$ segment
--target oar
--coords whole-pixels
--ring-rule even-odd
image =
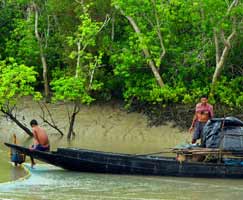
[[[164,148],[163,150],[158,152],[154,152],[143,154],[135,154],[131,156],[133,157],[136,156],[134,157],[143,156],[147,156],[160,154],[167,153],[176,153],[181,152],[184,150],[180,148]]]
[[[158,152],[154,152],[143,154],[136,154],[132,155],[132,157],[147,156],[160,154],[167,153],[177,153],[172,151],[173,149],[174,148],[166,148],[162,151]],[[167,150],[169,149],[170,151]]]

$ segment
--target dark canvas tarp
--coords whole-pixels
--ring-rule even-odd
[[[238,119],[234,117],[227,117],[225,118],[215,118],[208,121],[203,130],[203,135],[202,146],[208,148],[218,148],[226,150],[243,150],[243,122]]]

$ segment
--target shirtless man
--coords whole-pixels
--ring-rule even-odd
[[[197,139],[202,139],[202,134],[203,128],[208,120],[212,118],[213,116],[213,106],[208,103],[208,99],[207,96],[202,96],[200,99],[200,104],[199,102],[196,106],[195,115],[194,115],[191,127],[189,129],[190,134],[194,128],[194,133],[192,139],[192,144],[196,143]]]
[[[49,151],[50,149],[49,141],[48,136],[46,132],[42,127],[38,126],[38,122],[34,119],[32,120],[31,120],[30,124],[32,128],[33,136],[33,143],[34,143],[31,148],[31,150],[45,151]],[[35,164],[33,157],[31,157],[31,166],[32,168]]]

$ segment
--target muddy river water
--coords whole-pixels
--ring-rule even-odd
[[[30,169],[29,160],[21,167],[14,167],[9,161],[9,151],[3,144],[3,142],[11,142],[13,133],[17,134],[18,142],[27,146],[31,144],[31,140],[28,136],[6,117],[0,117],[0,200],[21,200],[19,199],[32,200],[52,199],[59,200],[98,199],[102,200],[109,199],[123,199],[140,200],[149,199],[153,200],[164,199],[227,199],[234,198],[234,200],[243,199],[243,180],[221,179],[183,178],[171,177],[137,176],[83,173],[71,172],[43,163],[37,162],[35,169]],[[23,122],[28,125],[30,120],[33,118],[37,119],[44,128],[46,128],[51,142],[51,149],[54,150],[58,147],[76,147],[113,152],[144,154],[142,153],[160,152],[163,148],[172,147],[190,141],[190,135],[175,128],[170,124],[164,126],[154,127],[148,127],[146,117],[138,113],[128,113],[122,110],[118,104],[84,106],[78,115],[75,127],[76,137],[70,141],[67,141],[66,136],[62,137],[55,131],[42,122],[40,117],[41,111],[37,104],[25,98],[20,104],[17,117]],[[58,126],[67,133],[67,108],[62,104],[50,105],[49,108]]]

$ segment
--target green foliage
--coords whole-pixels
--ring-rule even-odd
[[[15,18],[14,23],[15,28],[14,29],[11,33],[8,40],[6,40],[6,44],[5,53],[12,57],[16,58],[17,63],[24,63],[28,65],[31,65],[36,64],[39,58],[39,50],[38,45],[36,39],[34,35],[34,28],[33,24],[29,21],[24,20],[20,19],[16,19]]]
[[[220,79],[214,89],[215,95],[210,99],[211,103],[221,103],[233,107],[241,107],[243,98],[242,89],[243,64],[241,51],[243,43],[242,29],[243,3],[239,0],[239,5],[227,14],[227,10],[233,1],[211,0],[172,0],[168,1],[148,0],[115,0],[101,1],[39,0],[34,2],[39,6],[39,24],[38,28],[42,42],[45,56],[47,61],[49,77],[55,99],[67,101],[76,101],[88,103],[101,98],[108,100],[115,96],[129,102],[134,99],[145,102],[167,104],[176,103],[195,104],[199,96],[210,93],[212,77],[215,69],[215,46],[213,34],[213,28],[218,33],[224,32],[226,37],[232,32],[232,20],[235,16],[236,21],[237,39],[232,43],[230,53],[228,57]],[[32,8],[32,1],[26,0],[4,0],[5,4],[0,4],[0,59],[14,57],[15,61],[6,60],[1,62],[0,86],[1,90],[0,98],[2,104],[8,101],[15,101],[18,97],[29,94],[34,94],[33,84],[42,85],[42,79],[37,80],[33,78],[37,76],[32,67],[26,66],[34,66],[38,72],[42,72],[39,48],[34,32],[34,18]],[[149,60],[154,61],[165,83],[165,87],[159,88],[152,72],[148,65]],[[131,15],[142,33],[136,33],[126,17]],[[166,53],[161,60],[162,48],[159,33],[161,34]],[[151,57],[146,60],[142,48],[148,49]],[[107,17],[111,19],[103,27],[103,22]],[[218,46],[223,47],[224,43],[221,39]],[[77,43],[81,43],[78,51]]]
[[[229,81],[227,77],[222,77],[220,82],[217,83],[215,90],[215,100],[216,102],[220,102],[231,107],[239,107],[239,108],[243,106],[243,77],[238,77]]]
[[[76,48],[70,53],[69,58],[79,60],[79,63],[77,63],[75,73],[76,76],[88,79],[92,79],[91,74],[93,74],[97,67],[101,65],[103,53],[102,51],[99,51],[96,56],[90,49],[96,45],[96,39],[97,35],[101,30],[101,23],[92,20],[88,12],[89,5],[88,7],[84,7],[84,13],[80,15],[80,19],[81,23],[77,28],[76,32],[72,36],[68,36],[67,39],[69,46],[75,46]]]
[[[51,85],[54,92],[54,96],[53,100],[55,101],[59,100],[66,101],[80,102],[82,103],[89,104],[94,100],[87,92],[85,85],[85,80],[81,78],[69,77],[64,77],[59,79],[58,79],[51,82]]]
[[[13,58],[9,58],[9,59],[4,61],[0,61],[0,83],[1,81],[0,88],[0,106],[2,106],[6,104],[14,105],[21,97],[30,95],[34,96],[37,100],[41,98],[41,96],[39,92],[35,92],[33,85],[36,83],[36,77],[37,73],[33,70],[35,68],[31,67],[28,67],[22,64],[19,65]]]
[[[166,3],[161,6],[160,2],[154,0],[155,4],[152,3],[153,1],[146,0],[142,1],[132,1],[134,0],[128,2],[119,0],[113,0],[112,2],[115,7],[117,7],[117,11],[123,11],[125,16],[132,16],[139,28],[141,33],[135,33],[130,24],[128,22],[126,29],[128,35],[126,39],[126,43],[122,45],[122,48],[126,48],[128,45],[131,50],[134,53],[130,55],[130,59],[136,60],[138,55],[146,64],[150,60],[145,60],[143,55],[141,55],[142,49],[148,49],[151,55],[150,59],[154,61],[158,67],[162,63],[160,58],[162,50],[161,42],[163,42],[166,46],[169,41],[169,35],[168,37],[169,30],[168,24],[166,20],[171,14],[166,11],[168,7]]]

